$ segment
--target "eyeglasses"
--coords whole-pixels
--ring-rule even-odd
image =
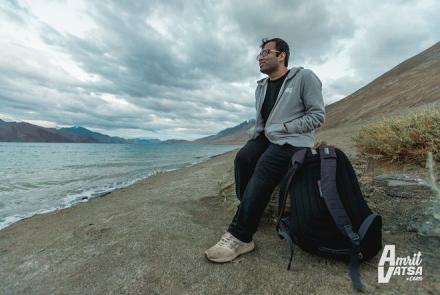
[[[256,57],[257,62],[260,58],[261,57],[265,57],[267,56],[272,52],[280,53],[280,51],[269,49],[264,49],[266,50],[262,50]]]

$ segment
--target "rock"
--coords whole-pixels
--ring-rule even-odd
[[[431,197],[433,194],[431,188],[427,182],[423,179],[419,177],[410,175],[400,174],[398,175],[381,175],[374,177],[374,183],[383,189],[385,193],[391,196],[396,197],[412,198],[417,197]]]
[[[430,205],[422,207],[418,209],[410,220],[407,226],[408,231],[416,232],[421,236],[440,239],[440,220],[434,216],[436,211],[439,211],[434,204],[430,204]]]

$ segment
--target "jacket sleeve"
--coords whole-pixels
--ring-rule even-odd
[[[288,133],[306,133],[314,130],[321,126],[325,120],[325,108],[322,93],[322,84],[318,77],[310,70],[304,68],[303,73],[303,78],[301,82],[301,90],[303,103],[305,108],[304,111],[305,114],[301,117],[285,123],[284,125]]]

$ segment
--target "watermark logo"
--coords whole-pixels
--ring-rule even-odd
[[[403,257],[396,257],[395,249],[395,245],[385,245],[385,246],[378,265],[378,283],[389,283],[392,276],[404,276],[409,281],[422,281],[422,272],[423,270],[421,265],[422,261],[422,255],[420,251],[415,253],[411,256]]]

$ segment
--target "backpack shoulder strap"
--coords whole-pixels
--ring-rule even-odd
[[[303,163],[307,152],[307,148],[296,151],[292,157],[290,165],[292,166],[286,174],[287,180],[284,191],[280,191],[280,202],[278,210],[278,218],[276,226],[276,230],[280,238],[285,240],[288,242],[290,250],[290,257],[288,266],[286,270],[290,270],[293,257],[294,245],[294,241],[293,241],[288,228],[283,222],[282,219],[287,199],[288,192],[294,176],[299,168]]]
[[[320,184],[324,200],[333,219],[336,225],[343,235],[347,236],[351,233],[349,228],[352,228],[351,222],[340,199],[336,183],[336,173],[337,159],[335,149],[330,146],[324,146],[319,148],[321,164],[321,175]]]
[[[285,187],[281,192],[280,190],[281,196],[281,197],[279,205],[278,215],[277,228],[284,211],[287,199],[288,192],[292,182],[294,176],[303,163],[307,153],[308,148],[304,148],[299,150],[295,152],[291,159],[291,164],[290,162],[291,167],[287,173],[286,175],[287,179],[287,181]]]
[[[325,202],[330,214],[339,230],[350,239],[352,246],[352,253],[350,267],[351,278],[355,289],[362,291],[363,288],[358,270],[358,263],[359,265],[358,257],[360,253],[360,236],[355,232],[353,230],[352,224],[342,203],[337,189],[336,178],[337,157],[336,155],[335,148],[331,146],[321,146],[319,149],[321,164],[321,180],[320,178],[321,191]]]

